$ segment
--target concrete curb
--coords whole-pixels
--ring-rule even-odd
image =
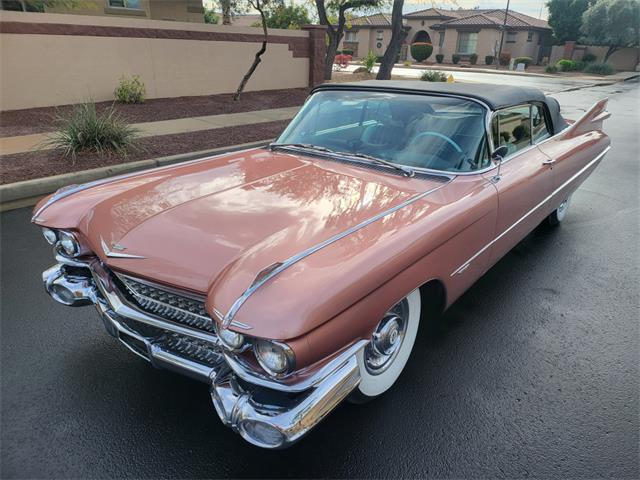
[[[127,173],[178,163],[203,157],[217,155],[229,152],[263,146],[269,143],[271,139],[253,142],[188,153],[109,166],[59,175],[23,181],[4,185],[0,185],[0,212],[2,212],[33,205],[43,196],[51,193],[64,186],[85,183],[107,177]]]

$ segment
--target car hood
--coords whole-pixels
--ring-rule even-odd
[[[77,228],[96,254],[113,269],[165,284],[209,295],[210,305],[225,313],[262,271],[359,224],[423,192],[442,184],[436,179],[410,179],[366,167],[329,160],[257,149],[136,175],[87,189],[54,203],[41,214],[38,223],[60,228]],[[113,258],[107,255],[108,250],[144,258]],[[77,222],[78,210],[82,208],[81,221]],[[362,242],[359,248],[364,248],[372,243]],[[71,225],[74,211],[77,225]]]

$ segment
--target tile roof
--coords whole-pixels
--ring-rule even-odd
[[[461,26],[466,25],[498,27],[503,24],[505,16],[505,9],[469,9],[447,10],[434,8],[430,8],[403,15],[407,18],[432,16],[435,17],[440,16],[444,20],[437,26],[444,28],[451,26]],[[509,9],[507,17],[507,26],[513,28],[550,28],[545,20],[541,20]]]
[[[355,17],[351,18],[348,23],[349,23],[353,26],[372,27],[384,26],[389,27],[391,26],[391,13],[376,13],[378,14],[367,15],[369,16]]]

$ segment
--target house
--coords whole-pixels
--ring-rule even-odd
[[[52,3],[50,7],[43,3],[31,2],[27,0],[0,0],[0,10],[23,11],[44,11],[48,13],[61,13],[85,15],[115,17],[127,17],[143,19],[163,20],[204,23],[204,12],[202,0],[83,0],[79,2],[62,2]]]
[[[412,60],[408,45],[417,42],[433,43],[434,50],[430,61],[435,61],[435,54],[442,54],[446,63],[451,62],[453,54],[459,54],[463,60],[473,53],[477,54],[482,64],[486,55],[495,55],[499,48],[502,27],[505,22],[505,10],[497,9],[466,9],[450,10],[434,8],[430,8],[403,15],[403,23],[408,32],[401,54],[401,60],[407,59]],[[549,56],[551,45],[551,29],[546,21],[537,19],[530,16],[509,10],[506,21],[502,51],[510,53],[511,57],[524,56],[531,57],[536,63]],[[391,14],[382,13],[352,19],[348,28],[340,48],[354,51],[354,57],[363,57],[370,49],[377,55],[383,55],[391,37]]]

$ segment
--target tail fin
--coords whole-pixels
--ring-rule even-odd
[[[595,104],[579,119],[564,131],[563,134],[566,138],[570,138],[595,130],[602,130],[604,120],[608,119],[610,117],[610,113],[606,109],[608,102],[608,97],[599,101]]]

